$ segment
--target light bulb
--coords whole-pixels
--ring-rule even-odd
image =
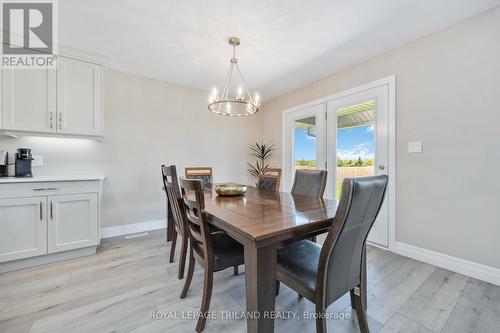
[[[239,102],[240,101],[243,99],[243,88],[240,84],[240,86],[238,86],[237,91],[236,98]]]
[[[261,104],[261,97],[260,92],[256,92],[254,93],[254,97],[253,101],[256,107],[259,107]]]
[[[212,102],[213,102],[218,100],[218,94],[219,92],[217,87],[213,87],[211,93]]]

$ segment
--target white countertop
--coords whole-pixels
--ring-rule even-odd
[[[0,184],[7,183],[21,183],[42,182],[47,182],[70,181],[76,181],[97,180],[102,181],[107,177],[103,175],[64,175],[62,176],[44,176],[22,177],[0,177]]]

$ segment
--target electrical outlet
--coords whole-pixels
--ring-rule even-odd
[[[39,155],[33,155],[32,167],[33,166],[38,167],[43,166],[43,156]]]

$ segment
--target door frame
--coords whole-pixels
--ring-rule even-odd
[[[389,139],[389,166],[388,175],[389,173],[388,193],[387,197],[389,214],[388,212],[389,245],[388,249],[395,252],[396,234],[396,142],[396,75],[392,75],[359,86],[330,95],[299,105],[288,108],[282,111],[282,165],[284,178],[286,175],[287,162],[289,159],[289,154],[286,152],[285,145],[286,140],[290,139],[286,130],[287,126],[287,115],[319,104],[325,104],[325,115],[326,113],[326,103],[330,100],[336,99],[359,93],[371,89],[376,88],[380,86],[387,85],[389,94],[388,99],[389,117],[388,121]]]

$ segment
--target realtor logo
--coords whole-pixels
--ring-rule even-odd
[[[10,1],[2,1],[2,67],[13,68],[33,68],[37,69],[44,68],[55,68],[55,24],[55,5],[54,1],[45,0],[47,1],[14,2]]]

